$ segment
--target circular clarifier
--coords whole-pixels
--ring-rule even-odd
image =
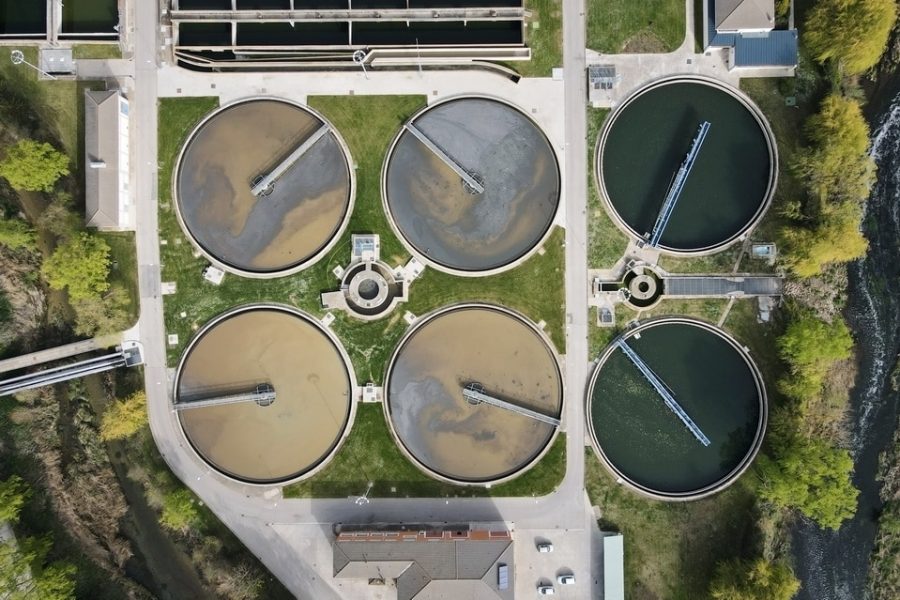
[[[756,224],[768,208],[777,181],[777,152],[773,134],[762,112],[739,91],[721,83],[697,77],[675,77],[655,82],[637,91],[612,113],[599,137],[597,169],[603,196],[618,225],[635,239],[649,239],[670,189],[677,186],[676,174],[688,155],[701,123],[709,122],[709,130],[701,144],[658,243],[659,248],[667,252],[694,254],[716,251],[737,240]]]
[[[555,419],[560,419],[563,395],[560,370],[550,343],[537,328],[522,317],[506,309],[485,305],[461,305],[440,311],[418,322],[401,342],[392,359],[387,376],[385,409],[393,431],[402,448],[417,465],[430,475],[461,484],[482,484],[504,480],[520,474],[540,458],[557,431],[557,426],[511,410],[486,403],[474,403],[464,395],[465,387],[471,386],[488,395]]]
[[[269,277],[289,274],[310,265],[336,241],[349,219],[353,193],[353,184],[346,148],[333,127],[309,109],[281,100],[261,99],[245,101],[222,108],[208,117],[195,129],[182,151],[175,180],[175,195],[179,218],[187,234],[211,261],[226,269],[244,276]]]
[[[397,137],[386,159],[384,182],[385,205],[396,231],[412,252],[425,262],[439,269],[459,274],[488,274],[512,266],[535,249],[549,232],[560,199],[560,174],[555,154],[547,138],[534,121],[512,106],[493,99],[468,97],[448,101],[429,107],[412,118]]]
[[[203,328],[192,341],[182,357],[175,384],[175,404],[182,427],[190,443],[203,459],[223,474],[248,483],[272,483],[289,481],[310,473],[330,458],[350,423],[353,407],[351,402],[353,381],[348,362],[336,339],[309,317],[287,307],[258,305],[239,308],[218,317]],[[270,385],[274,392],[274,401],[268,395],[262,401],[246,400],[247,395],[257,391]]]
[[[638,491],[662,499],[693,499],[720,490],[736,479],[751,463],[761,444],[765,428],[767,411],[765,390],[759,372],[746,352],[728,335],[714,326],[690,319],[674,318],[648,322],[624,334],[606,349],[593,376],[588,396],[588,420],[593,442],[602,460],[616,475]],[[629,348],[656,377],[697,430],[695,434],[626,353]],[[709,443],[705,446],[700,436],[704,436]]]

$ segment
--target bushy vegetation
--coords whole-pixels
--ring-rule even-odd
[[[794,575],[789,565],[760,558],[752,561],[734,559],[723,562],[718,567],[710,588],[710,595],[713,600],[790,600],[800,588],[800,583]]]
[[[843,320],[839,318],[830,324],[817,318],[811,312],[803,311],[789,323],[784,334],[777,341],[778,352],[788,366],[789,374],[778,383],[782,392],[801,403],[803,407],[821,395],[826,375],[836,362],[850,357],[853,346],[853,340],[847,327]]]
[[[869,129],[857,101],[832,94],[825,98],[818,113],[808,119],[805,129],[809,144],[798,152],[792,164],[793,171],[803,184],[805,199],[793,202],[785,212],[792,219],[781,232],[781,242],[784,249],[783,263],[798,277],[818,276],[827,265],[853,260],[865,254],[867,242],[861,231],[862,206],[875,179],[875,163],[868,153]]]
[[[108,244],[99,237],[86,232],[81,232],[62,243],[43,264],[42,272],[49,285],[55,289],[66,289],[71,300],[81,300],[100,296],[110,288],[107,279],[110,263]]]
[[[26,536],[19,539],[13,537],[0,543],[0,596],[6,600],[67,600],[75,598],[75,577],[76,567],[72,564],[62,561],[52,561],[47,558],[54,543],[49,536],[35,537]],[[13,526],[18,522],[20,513],[31,493],[29,486],[16,475],[0,482],[0,526],[6,525]]]
[[[804,42],[819,62],[833,61],[847,75],[862,73],[876,64],[883,53],[897,17],[897,5],[895,0],[818,0],[810,11],[803,32]]]
[[[139,432],[147,424],[146,393],[142,390],[134,393],[122,401],[115,401],[107,409],[102,416],[100,430],[100,437],[105,441],[118,440],[128,438]]]
[[[8,218],[6,219],[0,219],[0,244],[14,250],[20,249],[24,249],[32,251],[36,249],[34,230],[23,220],[16,218]]]
[[[50,144],[28,139],[23,139],[6,149],[6,156],[0,163],[0,176],[5,177],[14,188],[29,191],[51,192],[55,184],[60,178],[69,174],[69,159]]]

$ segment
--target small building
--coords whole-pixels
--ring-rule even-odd
[[[704,19],[707,25],[704,31],[704,48],[726,48],[729,54],[728,61],[729,69],[775,67],[792,71],[798,64],[798,35],[796,29],[775,29],[775,0],[704,0]]]
[[[603,538],[603,574],[604,600],[625,600],[624,583],[624,549],[623,536],[619,534],[606,534]]]
[[[512,600],[514,596],[514,547],[511,533],[504,528],[481,528],[471,525],[433,527],[422,525],[341,528],[333,545],[334,578],[366,579],[371,584],[383,584],[385,579],[396,580],[397,600],[438,600],[462,598],[469,600]]]
[[[117,90],[101,91],[85,90],[84,128],[85,148],[85,190],[86,226],[105,231],[134,230],[134,210],[129,188],[129,103]]]

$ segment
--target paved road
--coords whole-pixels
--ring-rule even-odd
[[[555,543],[571,546],[576,563],[568,565],[588,584],[591,580],[591,541],[594,525],[584,493],[584,419],[583,400],[587,377],[586,182],[586,170],[583,0],[565,0],[565,146],[563,156],[567,254],[566,286],[568,319],[565,373],[567,401],[563,425],[567,441],[567,471],[563,484],[555,493],[541,498],[374,500],[362,507],[349,500],[282,500],[278,492],[229,482],[210,469],[190,450],[170,406],[165,358],[164,329],[160,285],[156,175],[157,17],[155,2],[136,3],[135,34],[135,86],[132,116],[133,139],[139,141],[133,151],[133,189],[137,191],[137,238],[141,303],[140,331],[145,353],[145,373],[151,429],[161,453],[174,472],[192,488],[297,597],[319,600],[349,598],[338,583],[331,581],[326,532],[334,522],[502,520],[513,523],[517,530],[559,530]],[[302,88],[304,78],[313,83],[319,74],[292,74],[292,85]],[[578,585],[578,598],[592,598],[588,585]],[[309,539],[315,543],[310,553],[303,550]]]

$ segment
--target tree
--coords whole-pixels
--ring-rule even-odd
[[[146,396],[144,391],[140,391],[133,394],[121,402],[116,402],[105,411],[102,417],[100,429],[100,436],[104,441],[108,441],[127,438],[138,432],[147,423],[146,402]]]
[[[856,510],[858,491],[853,485],[850,478],[853,468],[853,461],[848,451],[832,447],[820,439],[807,439],[798,435],[773,439],[773,457],[761,455],[758,462],[758,471],[761,479],[760,496],[764,499],[784,508],[795,508],[824,528],[838,529],[844,520],[853,516]]]
[[[865,201],[875,178],[876,165],[873,158],[869,156],[869,129],[858,102],[836,95],[830,95],[823,101],[820,111],[808,119],[805,125],[806,134],[811,144],[799,153],[793,166],[812,196],[820,201],[820,210],[826,201]]]
[[[38,218],[36,223],[38,227],[51,233],[59,238],[69,238],[82,228],[82,218],[72,210],[72,199],[69,194],[60,192],[44,210]]]
[[[0,545],[0,596],[6,600],[67,600],[75,598],[75,578],[76,568],[72,565],[61,561],[45,565],[47,555],[52,545],[51,537],[33,538],[29,537],[18,541],[10,540]]]
[[[130,315],[127,309],[131,302],[125,289],[119,286],[111,286],[108,292],[101,296],[93,296],[71,301],[72,306],[75,313],[75,333],[87,336],[103,335],[123,330],[130,325]]]
[[[876,64],[885,49],[897,15],[896,0],[819,0],[809,12],[803,37],[806,44],[817,61],[824,62],[831,60],[837,62],[846,74],[850,75],[862,73]]]
[[[782,390],[791,397],[803,401],[820,395],[826,374],[835,362],[849,358],[853,347],[853,340],[849,330],[843,320],[838,316],[831,324],[819,319],[810,313],[805,312],[795,316],[777,342],[780,357],[788,364],[790,375],[781,382]]]
[[[753,561],[743,561],[735,559],[725,561],[717,565],[716,572],[710,586],[710,596],[715,600],[790,600],[800,588],[800,583],[788,565],[778,562],[772,562],[760,558]]]
[[[5,480],[0,482],[0,523],[6,522],[11,523],[17,522],[19,514],[22,508],[30,495],[30,491],[27,485],[18,475],[13,475]]]
[[[24,138],[8,149],[6,156],[0,163],[0,176],[5,177],[14,188],[30,191],[37,191],[50,192],[57,180],[61,177],[69,174],[68,166],[69,162],[67,157],[53,148],[50,144]]]
[[[68,288],[70,298],[75,301],[100,295],[110,287],[107,279],[110,263],[109,255],[110,249],[104,240],[98,236],[83,232],[59,246],[43,264],[42,272],[51,288],[58,289]]]
[[[36,248],[34,231],[23,221],[19,219],[14,218],[0,220],[0,244],[6,246],[11,249],[24,249],[33,250]]]
[[[164,494],[162,513],[160,517],[160,523],[165,527],[174,531],[185,533],[201,524],[202,518],[194,496],[187,488],[179,488]]]
[[[868,248],[868,242],[861,232],[862,208],[858,203],[845,202],[828,208],[824,214],[820,223],[812,228],[793,226],[783,228],[780,233],[780,241],[784,248],[783,259],[784,265],[797,276],[803,278],[819,275],[828,263],[847,262],[864,256]]]

